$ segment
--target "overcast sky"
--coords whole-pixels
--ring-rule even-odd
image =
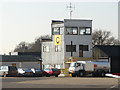
[[[69,3],[70,2],[16,2],[18,3],[12,2],[5,2],[0,5],[0,34],[2,41],[0,44],[0,53],[1,54],[5,52],[13,51],[17,44],[18,44],[22,41],[31,42],[33,42],[35,38],[40,37],[38,36],[43,35],[47,34],[51,35],[51,20],[59,20],[68,19],[69,17],[69,9],[66,8]],[[108,30],[106,31],[111,31],[116,38],[118,37],[118,3],[116,2],[72,2],[73,7],[75,4],[75,8],[73,12],[72,17],[74,19],[92,19],[93,21],[93,30],[97,29]]]

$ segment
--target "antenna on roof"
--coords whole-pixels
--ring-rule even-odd
[[[71,3],[70,1],[70,5],[66,7],[70,10],[70,20],[72,18],[72,14],[73,10],[72,9],[74,8],[75,10],[75,6],[73,7]]]

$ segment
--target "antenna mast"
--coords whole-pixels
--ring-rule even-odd
[[[72,17],[72,12],[73,12],[72,8],[76,8],[74,7],[76,6],[72,7],[71,1],[69,6],[66,7],[70,10],[70,20]]]

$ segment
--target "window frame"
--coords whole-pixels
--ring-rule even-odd
[[[90,28],[90,33],[86,33],[84,34],[87,35],[91,35],[92,31],[92,28],[90,27],[85,27],[85,32],[86,32],[86,29],[89,28]]]
[[[60,35],[60,31],[60,27],[52,27],[52,35]],[[58,34],[55,34],[54,32],[54,28],[58,28],[59,32]]]
[[[79,31],[78,27],[66,27],[65,30],[65,35],[78,35],[78,29]],[[68,33],[67,28],[70,28],[71,31],[70,34]],[[76,28],[77,33],[75,34],[73,34],[73,32],[75,29],[73,28]]]
[[[92,32],[92,28],[91,27],[79,27],[79,35],[91,35]],[[84,28],[85,32],[84,34],[82,34],[80,33],[82,29],[83,28]],[[87,28],[90,28],[90,33],[86,33],[87,30]]]

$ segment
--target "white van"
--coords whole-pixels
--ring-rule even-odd
[[[3,77],[8,76],[17,76],[18,74],[17,67],[13,66],[0,66],[0,76],[5,76]]]

